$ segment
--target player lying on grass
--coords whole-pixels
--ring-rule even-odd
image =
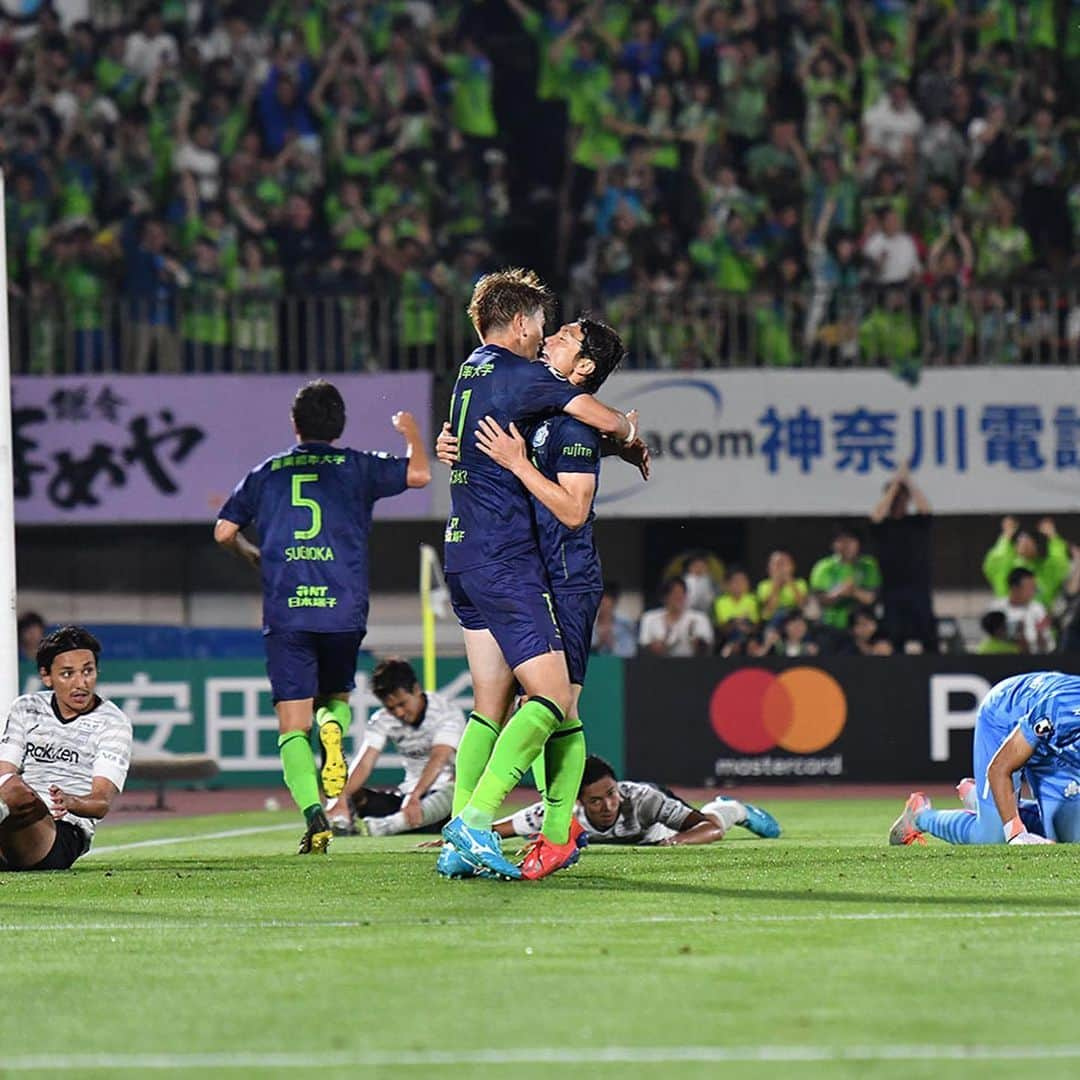
[[[484,276],[475,288],[468,311],[481,343],[460,367],[451,401],[450,422],[460,444],[460,457],[450,474],[451,508],[445,535],[445,570],[452,604],[462,629],[476,702],[457,754],[453,816],[442,834],[457,858],[515,880],[522,872],[504,857],[492,824],[503,802],[554,733],[578,726],[570,717],[571,688],[562,639],[552,607],[550,587],[535,536],[528,495],[517,479],[490,459],[462,432],[487,416],[504,427],[567,412],[589,426],[628,445],[636,440],[635,421],[608,407],[543,364],[536,364],[553,295],[531,271],[510,270]],[[526,693],[524,703],[510,716],[517,685]],[[575,853],[565,837],[560,847],[566,859]],[[444,850],[439,866],[443,870],[452,853]]]
[[[327,806],[326,812],[335,834],[391,835],[411,831],[430,831],[448,821],[453,799],[454,758],[465,724],[464,713],[439,694],[423,692],[413,668],[403,659],[391,658],[379,663],[372,675],[372,690],[383,706],[370,718],[362,745],[351,766],[347,782],[341,796]],[[404,761],[405,779],[392,791],[378,791],[365,786],[387,741],[392,742]]]
[[[665,846],[712,843],[721,840],[734,825],[741,825],[760,837],[775,838],[781,834],[780,826],[766,810],[734,799],[717,797],[698,811],[666,789],[650,782],[618,781],[611,765],[597,755],[590,755],[586,761],[581,787],[574,811],[576,841],[580,844],[583,836],[590,843],[636,844]],[[538,802],[495,824],[496,831],[503,837],[535,835],[543,826],[545,803]]]
[[[90,849],[97,821],[105,818],[116,795],[123,789],[131,756],[132,724],[114,703],[102,700],[96,693],[100,647],[96,638],[81,626],[64,626],[43,638],[35,658],[46,690],[21,696],[11,704],[0,732],[0,870],[65,870]]]
[[[265,460],[243,478],[221,510],[214,531],[215,540],[261,569],[266,662],[279,729],[278,745],[286,783],[306,822],[298,853],[325,852],[333,834],[322,807],[310,733],[314,718],[325,756],[321,779],[326,795],[339,796],[348,774],[341,744],[352,720],[348,699],[353,688],[358,651],[365,635],[369,603],[368,544],[374,502],[429,483],[429,460],[413,416],[397,412],[390,421],[406,442],[406,456],[396,457],[334,446],[346,427],[346,406],[336,386],[319,379],[299,389],[290,412],[297,444]],[[253,523],[258,532],[259,547],[245,538],[241,530]]]
[[[532,765],[545,804],[544,824],[521,864],[522,877],[533,880],[577,861],[578,851],[570,834],[571,821],[585,763],[586,741],[578,706],[586,674],[593,626],[603,591],[603,575],[593,531],[603,441],[597,431],[564,413],[518,429],[512,421],[506,431],[490,417],[479,418],[475,438],[481,451],[519,480],[529,493],[536,534],[564,650],[571,686],[567,723],[549,738]],[[625,347],[615,330],[595,320],[584,318],[562,326],[543,341],[542,361],[572,385],[596,393],[625,356]],[[458,458],[459,441],[446,424],[436,446],[439,460],[453,468]],[[649,459],[647,447],[638,439],[631,448],[618,448],[648,479]],[[442,872],[452,874],[469,868],[447,853],[442,862]]]
[[[974,780],[975,810],[934,810],[924,792],[913,792],[889,834],[889,843],[897,845],[925,842],[923,833],[957,844],[1080,842],[1080,680],[1080,676],[1045,671],[1010,677],[994,686],[978,708],[974,736]],[[1028,779],[1039,813],[1018,800],[1021,777]]]

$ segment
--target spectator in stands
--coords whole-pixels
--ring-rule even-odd
[[[806,605],[809,598],[809,590],[805,580],[795,576],[796,565],[793,555],[785,549],[777,549],[770,554],[767,565],[767,577],[758,583],[756,594],[761,621],[768,624],[781,625],[792,611],[801,611]]]
[[[856,609],[852,617],[850,638],[846,648],[836,650],[866,656],[891,656],[894,650],[890,641],[879,632],[878,622],[873,606],[861,606]]]
[[[1067,653],[1080,653],[1080,546],[1073,544],[1070,549],[1072,560],[1070,572],[1062,593],[1066,606],[1060,621],[1061,632],[1059,642],[1059,651]]]
[[[811,636],[810,625],[804,613],[798,609],[793,609],[788,612],[779,625],[779,631],[775,626],[771,626],[765,631],[759,655],[774,654],[791,658],[818,655],[820,649]]]
[[[977,646],[975,652],[980,655],[1002,655],[1017,654],[1021,652],[1019,643],[1009,637],[1008,619],[1004,611],[992,610],[985,613],[980,622],[984,636]]]
[[[883,608],[882,631],[897,651],[905,651],[910,643],[918,643],[920,650],[929,653],[937,653],[937,636],[931,596],[933,573],[932,510],[926,496],[913,479],[906,462],[886,485],[881,497],[870,512],[870,530],[881,574],[880,600]]]
[[[809,583],[822,608],[821,622],[824,626],[841,632],[849,628],[854,610],[861,606],[872,606],[876,601],[881,582],[881,574],[876,558],[861,553],[861,538],[858,532],[850,526],[842,525],[836,528],[832,545],[832,554],[821,559],[812,568]]]
[[[46,624],[42,616],[37,611],[27,611],[19,615],[17,622],[17,631],[19,655],[22,660],[36,663],[37,651],[40,644],[45,635]]]
[[[665,581],[662,592],[663,606],[646,611],[642,616],[639,629],[639,645],[657,656],[686,657],[706,654],[711,651],[714,639],[712,626],[705,616],[688,608],[686,584],[680,576]]]
[[[688,607],[711,617],[717,594],[716,582],[711,574],[709,556],[703,553],[693,553],[687,557],[682,574],[687,586],[688,600]]]
[[[1033,571],[1017,565],[1009,573],[1007,579],[1007,595],[992,606],[991,610],[1005,614],[1007,625],[1007,638],[1017,643],[1022,653],[1042,655],[1051,651],[1054,641],[1050,619],[1047,609],[1036,597],[1037,585]]]
[[[637,651],[637,632],[632,620],[618,613],[617,608],[621,593],[621,586],[612,581],[605,581],[594,625],[591,646],[591,651],[598,654],[619,656],[625,658],[633,657]]]
[[[728,573],[724,590],[716,599],[713,616],[717,629],[722,655],[727,656],[745,652],[749,642],[757,630],[761,620],[757,599],[752,591],[748,574],[740,567],[731,567]]]
[[[922,365],[917,325],[910,307],[910,298],[906,290],[900,287],[890,287],[879,294],[883,301],[876,304],[859,325],[858,339],[863,361],[887,364],[895,375],[914,385],[919,381]]]
[[[874,281],[881,286],[908,285],[923,269],[915,242],[910,233],[904,231],[899,212],[890,206],[883,214],[881,229],[871,234],[863,244],[863,255],[873,268]]]
[[[1069,574],[1070,568],[1069,545],[1058,533],[1053,518],[1048,516],[1039,520],[1036,531],[1021,528],[1018,519],[1010,515],[1002,518],[1000,537],[983,559],[983,573],[996,596],[1003,597],[1008,594],[1010,573],[1017,568],[1027,569],[1034,575],[1037,598],[1048,611],[1052,608]]]

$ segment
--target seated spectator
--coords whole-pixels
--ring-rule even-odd
[[[1005,612],[998,610],[992,610],[985,613],[981,620],[980,625],[985,636],[979,643],[975,651],[978,655],[990,655],[1017,654],[1021,652],[1020,645],[1009,637],[1007,618]]]
[[[634,656],[637,650],[637,635],[633,621],[617,612],[618,603],[621,596],[621,588],[617,583],[609,581],[604,583],[604,587],[593,629],[591,651],[596,654],[617,656],[627,658]]]
[[[780,625],[792,611],[802,611],[809,598],[809,590],[805,579],[795,577],[795,559],[788,550],[779,549],[771,553],[767,566],[767,578],[759,582],[756,592],[761,621]]]
[[[1044,517],[1039,521],[1036,532],[1021,528],[1018,520],[1010,515],[1002,518],[1001,535],[983,559],[983,573],[995,595],[1001,597],[1007,595],[1009,574],[1017,567],[1028,569],[1035,577],[1037,598],[1048,611],[1052,608],[1069,574],[1070,564],[1068,544],[1058,533],[1052,517]]]
[[[704,614],[708,617],[711,615],[717,595],[716,583],[710,571],[709,558],[706,554],[697,553],[689,556],[686,561],[683,576],[687,586],[689,607]]]
[[[761,619],[757,600],[751,589],[749,577],[743,569],[734,566],[729,572],[724,590],[714,603],[714,618],[722,644],[722,655],[726,656],[745,651],[748,642],[757,629]]]
[[[644,612],[639,629],[639,645],[660,656],[683,657],[706,654],[711,651],[714,640],[713,629],[707,617],[688,608],[686,583],[681,577],[670,578],[664,585],[662,593],[663,606]]]
[[[1003,613],[1007,623],[1007,638],[1016,642],[1022,653],[1040,655],[1052,651],[1053,637],[1050,618],[1046,608],[1036,597],[1037,586],[1035,575],[1028,569],[1017,565],[1007,576],[1007,595],[992,606],[991,610]]]
[[[19,616],[17,622],[17,631],[19,655],[22,660],[36,662],[38,647],[45,635],[46,624],[42,616],[37,611],[26,611]]]
[[[854,610],[861,606],[869,606],[875,604],[881,583],[880,570],[876,558],[861,553],[861,537],[857,531],[847,526],[839,526],[835,531],[832,546],[833,554],[818,561],[812,569],[809,583],[822,608],[821,622],[824,626],[841,631],[848,630]]]
[[[872,606],[863,606],[856,609],[852,618],[851,631],[851,642],[855,654],[867,656],[888,656],[893,654],[893,646],[879,631],[878,621]]]
[[[812,637],[810,624],[802,610],[796,608],[788,610],[783,617],[773,621],[766,630],[760,645],[750,651],[756,656],[775,655],[787,657],[814,656],[819,654],[819,647]]]

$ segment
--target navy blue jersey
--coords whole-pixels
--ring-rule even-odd
[[[450,425],[459,440],[459,461],[451,470],[451,508],[445,534],[445,563],[447,572],[462,572],[533,553],[538,555],[529,496],[515,476],[494,462],[476,446],[473,433],[482,417],[489,416],[506,431],[512,421],[520,427],[560,412],[569,401],[583,393],[544,364],[529,361],[502,347],[487,344],[474,351],[460,369],[451,402]]]
[[[577,593],[603,590],[601,566],[593,535],[595,492],[586,522],[576,530],[570,529],[536,498],[532,499],[540,551],[550,583],[556,592]],[[595,477],[598,489],[601,458],[601,437],[596,430],[564,413],[542,422],[533,429],[529,439],[534,465],[548,479],[558,484],[559,473],[589,473]]]
[[[253,522],[258,530],[261,555],[264,632],[284,630],[330,632],[365,629],[369,603],[368,542],[375,500],[407,490],[407,459],[308,442],[268,458],[240,481],[218,516],[243,527]]]

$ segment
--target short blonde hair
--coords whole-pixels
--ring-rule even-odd
[[[534,271],[521,268],[507,268],[483,276],[476,284],[468,308],[468,314],[478,334],[483,338],[491,331],[508,326],[517,315],[530,315],[542,309],[546,320],[553,314],[554,296]]]

